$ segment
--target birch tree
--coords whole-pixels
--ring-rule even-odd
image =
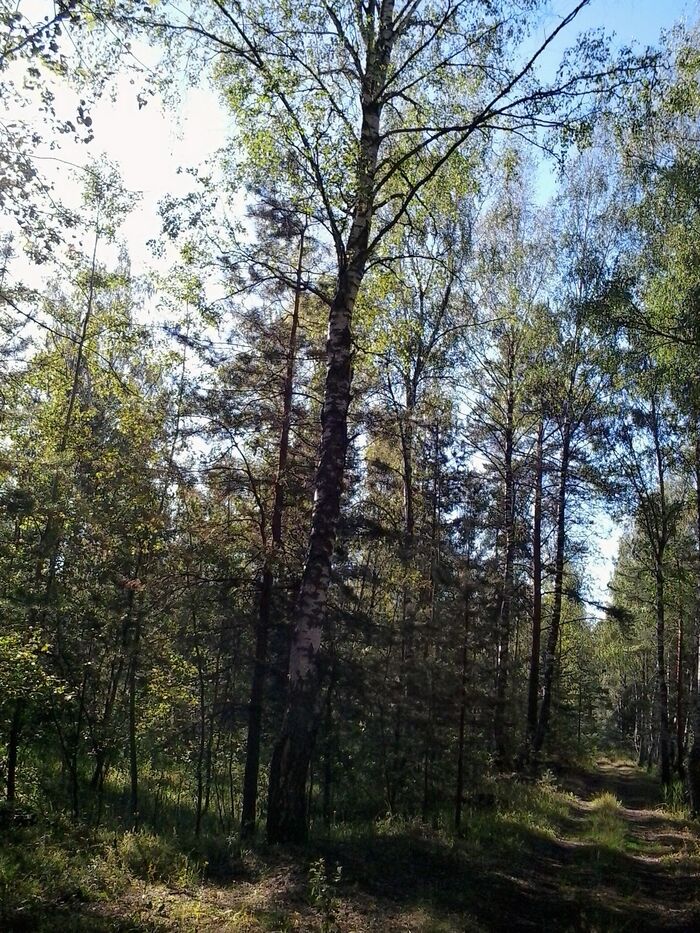
[[[235,117],[236,154],[250,183],[274,176],[289,202],[325,229],[330,254],[323,276],[308,274],[301,285],[323,297],[328,307],[327,364],[321,418],[322,425],[307,557],[293,613],[288,705],[271,763],[267,830],[270,841],[304,840],[307,830],[306,780],[315,736],[320,675],[319,658],[348,446],[348,410],[352,399],[353,312],[366,275],[382,252],[389,233],[403,223],[414,200],[427,197],[447,164],[462,159],[466,167],[476,148],[504,133],[537,141],[539,133],[589,120],[600,103],[637,79],[637,66],[628,60],[623,69],[609,61],[604,44],[588,36],[563,62],[552,83],[540,83],[535,72],[539,60],[588,2],[581,0],[540,43],[525,42],[537,2],[524,5],[446,0],[430,4],[417,0],[328,3],[293,0],[279,5],[203,0],[183,12],[167,1],[150,10],[126,4],[93,15],[167,36],[177,48],[184,40],[191,61],[215,60],[215,71]]]

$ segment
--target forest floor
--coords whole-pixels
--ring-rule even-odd
[[[246,853],[231,877],[197,882],[157,881],[153,871],[124,875],[120,884],[62,895],[59,871],[45,873],[43,885],[29,886],[4,846],[0,851],[0,930],[113,933],[169,933],[176,930],[210,933],[467,933],[474,931],[589,931],[700,931],[700,828],[680,812],[664,810],[657,781],[629,762],[604,759],[590,769],[568,770],[535,785],[523,785],[513,780],[500,782],[488,809],[471,809],[465,815],[465,831],[459,839],[412,824],[386,823],[361,830],[355,828],[297,850],[260,849]],[[30,839],[21,842],[26,854]]]

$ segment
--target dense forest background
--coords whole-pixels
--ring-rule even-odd
[[[61,1],[51,4],[0,3],[0,77],[5,113],[0,128],[0,328],[0,733],[7,812],[198,839],[296,841],[347,824],[389,817],[459,831],[494,774],[534,775],[602,748],[624,748],[700,809],[700,384],[700,194],[698,46],[696,29],[678,25],[646,52],[615,49],[600,31],[577,35],[575,8],[543,35],[536,3],[388,2],[263,4],[201,0],[187,4]],[[146,249],[127,219],[137,200],[104,156],[90,112],[126,74],[142,108],[160,94],[176,112],[185,87],[205,78],[230,118],[230,139],[204,166],[189,171],[187,193],[161,201],[162,231],[150,244],[154,271],[133,271],[130,252]],[[63,159],[62,139],[95,149],[94,161],[59,169],[82,193],[81,205],[66,196],[47,166]],[[620,528],[621,542],[608,593],[598,583],[599,537]],[[157,49],[157,68],[142,65],[134,48]],[[562,36],[570,46],[557,67],[548,59]]]

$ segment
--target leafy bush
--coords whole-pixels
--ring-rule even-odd
[[[190,887],[196,884],[202,869],[179,850],[173,841],[144,830],[125,832],[116,842],[118,860],[128,872],[136,877],[150,882],[157,881],[169,882],[184,887]]]

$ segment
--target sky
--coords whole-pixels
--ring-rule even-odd
[[[570,28],[574,33],[603,26],[607,33],[614,33],[621,44],[639,43],[643,46],[655,44],[662,29],[668,29],[678,20],[694,21],[697,4],[689,0],[593,0],[577,16]],[[542,15],[541,35],[574,6],[573,0],[555,0],[550,5],[548,13]],[[560,48],[568,43],[565,35],[560,44]]]
[[[135,268],[150,266],[154,260],[145,244],[160,231],[157,203],[167,194],[185,194],[190,184],[188,176],[177,171],[179,167],[200,165],[215,151],[226,143],[230,118],[221,106],[215,91],[204,81],[198,86],[186,89],[177,116],[156,97],[140,109],[137,100],[138,84],[134,85],[125,73],[116,80],[112,95],[105,95],[91,111],[95,140],[89,147],[64,138],[60,153],[39,150],[42,170],[57,182],[59,194],[74,200],[78,191],[77,176],[61,163],[52,163],[45,158],[59,155],[62,159],[79,164],[103,154],[119,166],[126,188],[142,193],[141,203],[132,214],[123,231],[129,242]],[[543,60],[543,72],[553,71],[564,48],[584,29],[602,27],[609,33],[615,33],[617,44],[639,43],[640,47],[656,42],[661,29],[667,29],[680,19],[692,21],[698,8],[693,0],[592,0],[546,54]],[[540,14],[531,39],[533,46],[551,30],[571,8],[575,0],[554,0]],[[133,46],[136,57],[152,67],[157,61],[157,53],[136,41]],[[22,0],[29,13],[46,9],[47,0]],[[72,93],[58,88],[59,102],[64,101],[66,111],[70,113]]]
[[[95,139],[89,147],[64,138],[59,151],[41,148],[36,152],[45,175],[54,180],[59,197],[77,204],[79,195],[79,173],[72,170],[64,162],[82,165],[89,159],[105,157],[118,166],[127,189],[141,194],[141,199],[121,230],[128,243],[133,269],[137,274],[151,268],[165,269],[173,253],[156,260],[146,244],[160,234],[159,201],[167,195],[185,195],[192,184],[188,175],[177,168],[202,165],[208,157],[226,144],[230,119],[221,105],[213,88],[206,83],[186,89],[176,115],[156,97],[140,109],[137,100],[137,87],[125,73],[117,78],[112,95],[105,95],[91,111]],[[660,33],[681,19],[691,24],[698,16],[698,4],[689,0],[593,0],[552,46],[543,61],[543,73],[553,72],[561,54],[581,30],[600,27],[615,35],[614,43],[618,46],[636,43],[639,49],[656,42]],[[603,600],[621,535],[620,525],[600,511],[596,518],[589,569],[592,599]],[[531,41],[533,50],[571,8],[575,0],[553,0],[547,9],[540,13]],[[134,52],[139,59],[152,67],[157,61],[157,52],[134,42]],[[28,13],[47,10],[47,0],[22,0]],[[58,87],[58,99],[70,113],[73,99],[72,91]]]
[[[143,192],[142,214],[148,216],[148,227],[159,198],[166,193],[176,193],[186,188],[186,180],[176,174],[177,166],[199,164],[216,149],[225,143],[229,118],[219,103],[215,91],[205,83],[187,90],[177,118],[157,98],[140,110],[136,99],[137,89],[126,74],[117,80],[113,99],[106,95],[92,112],[96,139],[90,148],[65,141],[62,147],[66,158],[79,163],[97,150],[103,152],[120,166],[126,186]],[[551,48],[543,62],[544,72],[554,68],[563,50],[581,30],[600,27],[616,36],[616,45],[637,42],[640,46],[655,43],[662,29],[669,29],[677,20],[693,21],[699,6],[690,0],[592,0]],[[546,12],[542,12],[533,33],[533,45],[538,36],[543,38],[571,8],[574,0],[553,0]],[[141,43],[134,43],[136,58],[152,66],[158,57]],[[30,1],[26,6],[40,9],[46,3]]]

